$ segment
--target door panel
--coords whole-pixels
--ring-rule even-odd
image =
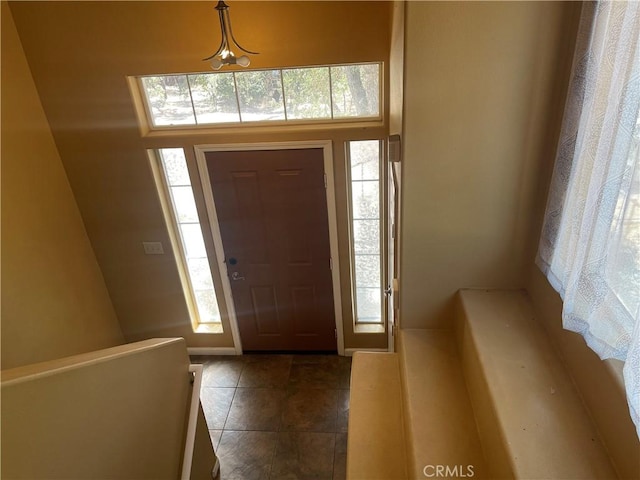
[[[274,151],[207,152],[205,156],[214,198],[242,343],[244,350],[336,350],[333,295],[330,265],[330,254],[326,194],[324,183],[324,158],[322,149],[293,149]]]
[[[256,287],[250,287],[252,303],[252,308],[255,313],[255,327],[258,335],[278,335],[280,332],[277,311],[276,295],[273,286],[260,286]]]

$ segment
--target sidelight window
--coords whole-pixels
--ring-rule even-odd
[[[352,286],[354,302],[354,316],[356,324],[383,324],[382,255],[382,238],[381,207],[382,203],[381,162],[382,149],[380,140],[369,140],[367,141],[352,141],[348,143],[348,168],[350,179],[350,200],[351,234]]]
[[[157,155],[152,164],[166,220],[169,227],[172,244],[180,275],[185,298],[195,332],[222,333],[221,317],[206,250],[184,152],[181,148],[158,149]]]

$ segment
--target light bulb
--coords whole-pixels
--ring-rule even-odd
[[[238,57],[236,61],[237,64],[243,67],[245,67],[249,66],[250,62],[250,60],[247,55],[243,55],[239,57]]]
[[[211,65],[214,70],[219,70],[223,65],[223,63],[219,58],[215,57],[212,59],[211,60]]]

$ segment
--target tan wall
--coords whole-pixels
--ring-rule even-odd
[[[531,217],[536,191],[536,166],[545,153],[547,118],[558,106],[554,102],[555,70],[562,44],[566,10],[577,7],[559,2],[407,2],[406,9],[404,119],[402,268],[401,305],[403,327],[449,327],[453,295],[457,289],[465,287],[524,287],[526,273],[532,257]]]
[[[389,67],[390,76],[389,83],[389,130],[390,134],[401,134],[403,125],[403,106],[404,70],[405,12],[405,1],[393,1],[392,22]]]
[[[184,451],[191,394],[189,359],[183,339],[155,339],[135,344],[129,344],[55,361],[3,371],[2,388],[2,478],[21,479],[89,479],[93,478],[158,480],[179,478]],[[198,442],[197,472],[207,463],[212,467],[215,461],[210,439],[205,427],[205,443]],[[196,478],[207,478],[201,473]]]
[[[343,139],[383,138],[388,133],[386,124],[370,128],[290,133],[257,133],[253,130],[204,134],[185,138],[141,139],[126,81],[127,75],[203,71],[209,68],[202,60],[217,48],[218,26],[212,2],[170,2],[11,2],[11,7],[38,90],[126,339],[133,340],[155,336],[183,336],[190,347],[227,347],[232,345],[228,329],[225,335],[193,334],[191,328],[173,256],[144,256],[141,241],[160,241],[168,252],[170,245],[144,149],[156,146],[191,146],[198,144],[324,139],[334,141],[336,185],[342,207],[338,214],[344,305],[346,347],[384,347],[386,336],[353,334],[346,255],[347,233]],[[309,2],[232,2],[231,13],[235,35],[244,47],[262,52],[252,58],[252,67],[265,67],[388,60],[391,2]]]
[[[2,140],[1,144],[2,170],[1,190],[2,264],[1,276],[2,284],[2,369],[10,368],[115,345],[124,341],[108,294],[41,105],[7,3],[2,1],[2,93],[1,104]]]

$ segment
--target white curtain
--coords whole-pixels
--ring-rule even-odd
[[[584,3],[561,134],[538,253],[537,263],[563,299],[563,324],[565,328],[580,333],[592,349],[602,358],[616,358],[625,362],[624,377],[630,411],[640,438],[640,170],[639,162],[640,52],[640,1]]]

